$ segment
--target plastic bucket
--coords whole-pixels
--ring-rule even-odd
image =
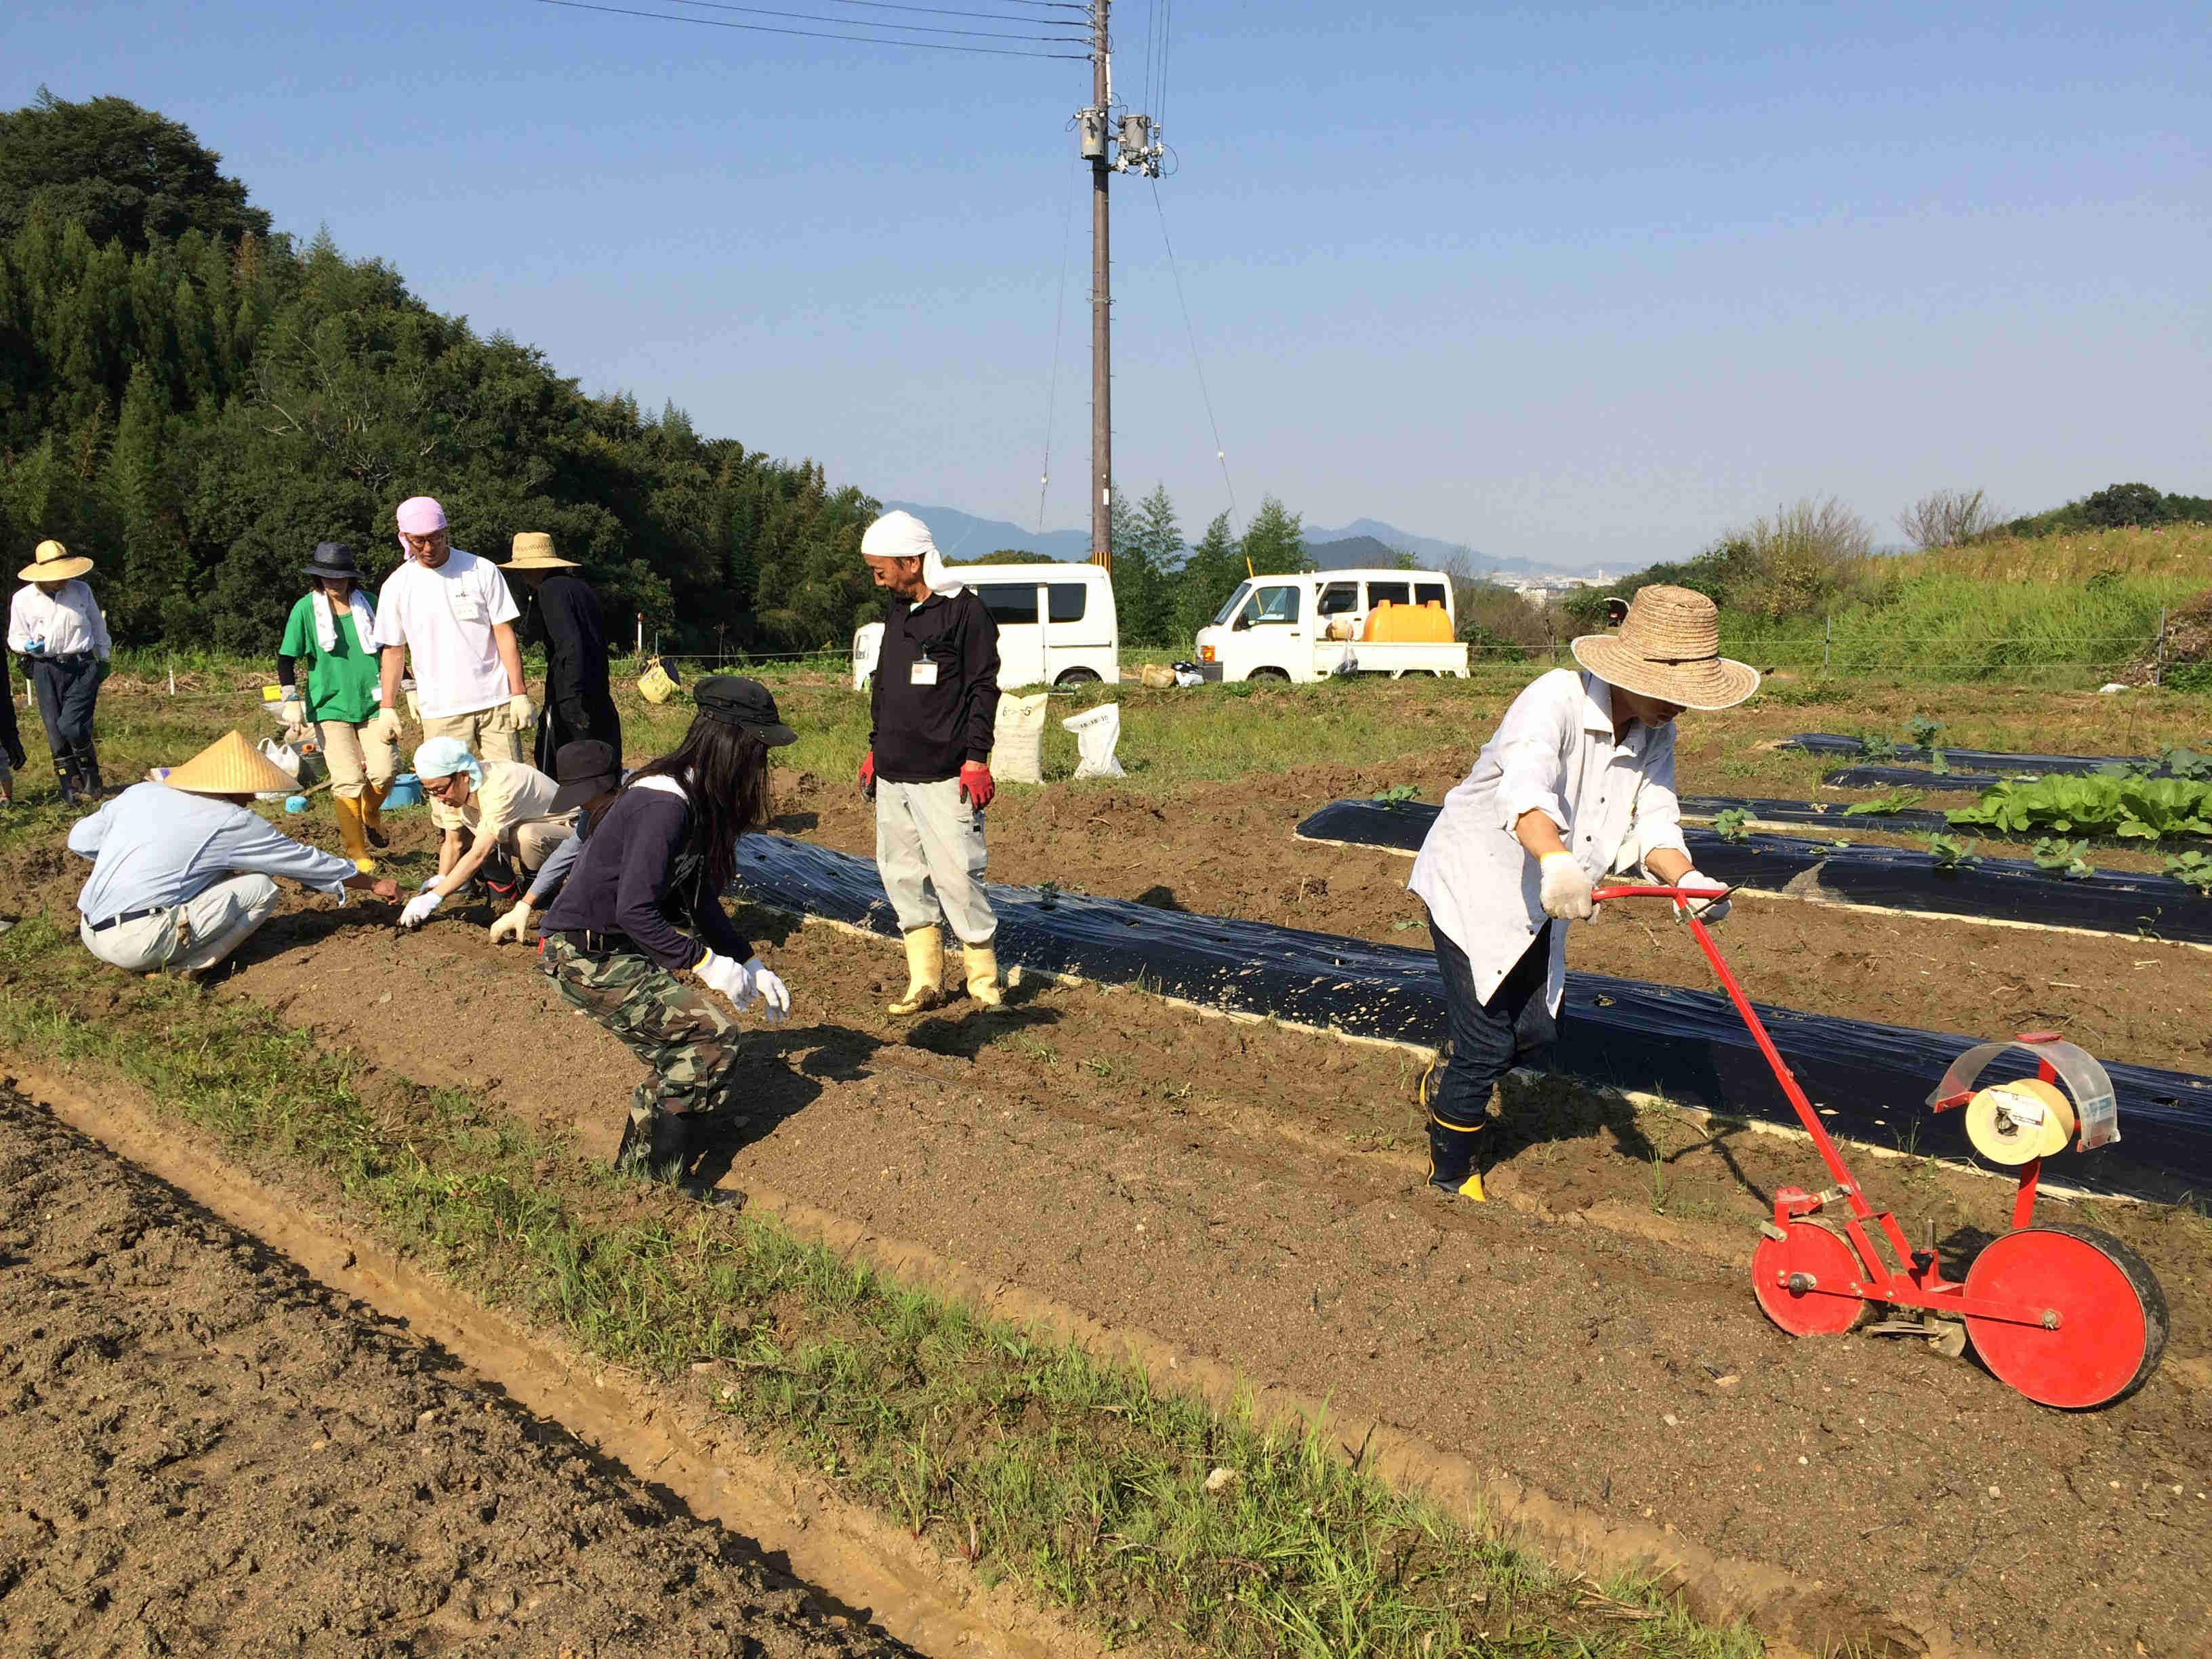
[[[417,806],[422,804],[423,796],[419,776],[410,772],[403,772],[396,776],[386,794],[383,805],[392,808],[403,808]]]

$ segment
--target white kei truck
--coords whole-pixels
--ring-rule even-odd
[[[1314,684],[1336,675],[1385,674],[1395,679],[1413,673],[1467,678],[1469,647],[1457,640],[1452,582],[1440,572],[1354,568],[1295,574],[1260,575],[1242,583],[1195,639],[1200,674],[1208,681],[1275,680]],[[1406,631],[1433,636],[1411,639],[1388,637]]]
[[[1039,684],[1061,689],[1099,682],[1119,683],[1118,618],[1110,574],[1089,563],[1041,561],[1035,563],[952,567],[952,574],[978,593],[999,625],[1000,687],[1006,690]],[[872,622],[858,629],[852,641],[854,690],[866,690],[879,657],[883,624]]]

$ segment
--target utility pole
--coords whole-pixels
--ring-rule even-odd
[[[1077,113],[1080,155],[1091,163],[1092,176],[1092,276],[1091,563],[1112,570],[1111,494],[1112,489],[1110,234],[1109,179],[1112,172],[1130,172],[1157,179],[1164,150],[1148,114],[1113,115],[1109,0],[1092,0],[1092,104]]]

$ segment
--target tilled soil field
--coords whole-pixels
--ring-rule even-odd
[[[1893,1339],[1791,1342],[1765,1322],[1750,1297],[1743,1262],[1771,1186],[1816,1168],[1798,1142],[1536,1095],[1519,1102],[1493,1205],[1465,1206],[1425,1193],[1407,1055],[1201,1016],[1101,988],[1025,987],[995,1019],[955,1009],[894,1030],[879,1012],[899,965],[889,945],[749,914],[794,988],[793,1023],[758,1036],[746,1079],[751,1121],[721,1176],[737,1188],[767,1187],[1124,1328],[1366,1413],[1620,1523],[1671,1527],[1719,1552],[1779,1564],[1839,1598],[2015,1653],[2191,1654],[2212,1622],[2198,1564],[2212,1545],[2206,1303],[2212,1260],[2200,1223],[2145,1206],[2071,1207],[2128,1237],[2158,1268],[2174,1316],[2166,1365],[2141,1393],[2103,1413],[2069,1416],[2033,1407],[1972,1366]],[[610,1155],[635,1061],[463,914],[404,938],[319,914],[272,923],[226,990],[254,996],[427,1083],[469,1086],[538,1122],[577,1130],[587,1156]],[[1869,1160],[1859,1174],[1914,1231],[1932,1215],[1954,1254],[2002,1227],[2008,1188],[1917,1162]],[[2022,1563],[2068,1562],[2065,1595]]]
[[[459,1372],[450,1359],[81,1136],[8,1086],[0,1091],[0,1467],[12,1498],[0,1530],[0,1648],[10,1654],[717,1655],[817,1659],[908,1651],[867,1632],[840,1627],[722,1529],[678,1515],[556,1425],[529,1417]]]

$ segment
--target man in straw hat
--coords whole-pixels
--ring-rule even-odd
[[[446,514],[435,499],[420,495],[401,502],[395,515],[404,561],[383,583],[375,603],[375,634],[381,653],[379,710],[363,734],[370,741],[395,744],[400,736],[399,690],[403,670],[410,656],[423,738],[453,738],[483,760],[521,762],[524,737],[536,714],[526,691],[519,646],[512,626],[520,611],[496,565],[450,545]],[[457,829],[460,817],[441,803],[433,802],[433,824],[443,830]]]
[[[107,673],[112,644],[102,612],[82,576],[94,567],[91,558],[70,555],[62,543],[50,539],[38,543],[33,562],[18,572],[25,585],[10,601],[7,647],[26,659],[64,803],[74,804],[81,792],[96,798],[105,791],[92,734],[97,690]]]
[[[1447,995],[1451,1054],[1430,1110],[1431,1186],[1474,1200],[1485,1196],[1475,1164],[1492,1085],[1515,1065],[1537,1062],[1552,1044],[1563,984],[1567,923],[1594,915],[1593,889],[1608,872],[1641,868],[1659,884],[1711,890],[1688,907],[1710,924],[1726,914],[1725,888],[1695,872],[1680,833],[1674,785],[1675,718],[1684,708],[1724,709],[1757,690],[1757,672],[1718,655],[1717,611],[1710,598],[1684,588],[1653,585],[1637,592],[1616,634],[1584,636],[1571,642],[1581,672],[1559,668],[1540,676],[1515,700],[1468,778],[1452,790],[1421,848],[1407,886],[1425,903]]]
[[[951,578],[922,520],[902,511],[877,519],[864,533],[860,549],[876,585],[890,595],[878,665],[871,684],[871,738],[857,782],[876,801],[878,872],[903,933],[909,974],[908,986],[888,1012],[901,1017],[937,1006],[943,993],[939,913],[962,942],[968,994],[986,1009],[1002,1004],[994,945],[996,920],[985,896],[984,813],[996,789],[989,768],[999,696],[997,625],[980,598]]]
[[[348,889],[396,900],[397,884],[359,873],[350,861],[301,844],[280,834],[248,807],[258,794],[293,790],[295,782],[233,731],[157,781],[134,785],[71,828],[67,845],[95,866],[79,897],[81,942],[99,959],[126,970],[200,972],[223,960],[265,921],[276,907],[277,876],[343,897]]]
[[[556,555],[551,537],[543,532],[522,532],[514,536],[506,572],[521,574],[532,592],[523,630],[526,637],[542,638],[547,654],[546,684],[533,750],[538,770],[553,775],[560,749],[571,743],[594,741],[607,744],[619,761],[622,747],[619,719],[610,692],[606,633],[601,606],[591,586],[574,574],[575,563]]]

